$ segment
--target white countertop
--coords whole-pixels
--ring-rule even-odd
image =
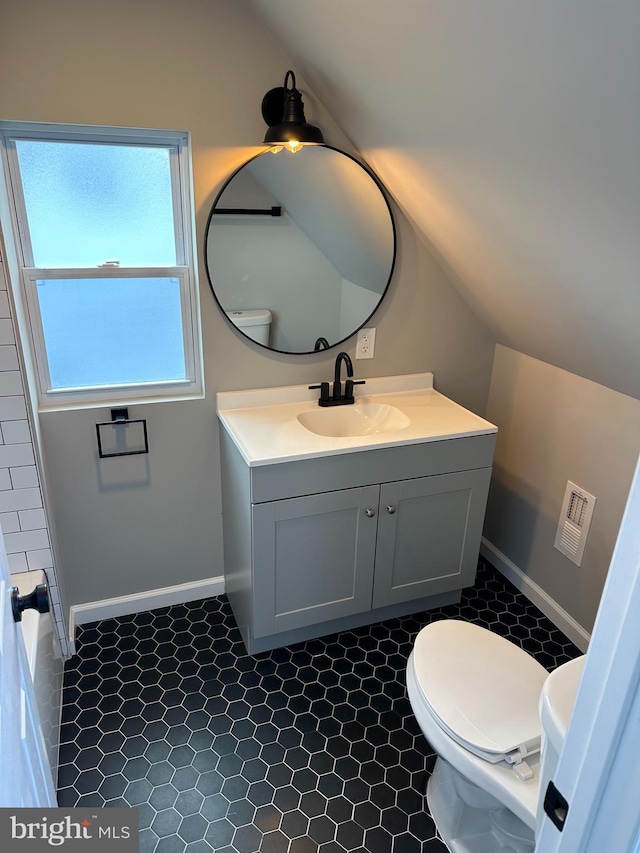
[[[249,466],[258,466],[389,447],[495,433],[498,427],[462,407],[433,389],[433,373],[423,373],[388,377],[368,378],[365,385],[354,388],[356,403],[383,403],[396,407],[409,418],[409,425],[399,430],[355,436],[330,437],[318,435],[305,428],[298,420],[298,414],[318,409],[318,391],[311,391],[306,385],[217,393],[217,411],[219,419]]]

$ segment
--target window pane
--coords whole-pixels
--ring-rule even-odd
[[[180,299],[180,281],[174,277],[98,279],[50,279],[37,281],[37,294],[40,306],[52,388],[86,387],[186,379]]]
[[[35,267],[94,267],[108,260],[118,260],[121,266],[171,266],[176,264],[175,238],[169,148],[112,144],[25,140],[16,141]]]

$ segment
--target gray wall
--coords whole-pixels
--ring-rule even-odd
[[[247,7],[232,0],[139,0],[135,3],[118,0],[58,0],[4,0],[0,17],[0,115],[7,119],[186,129],[192,131],[195,198],[207,399],[131,406],[131,416],[148,418],[150,456],[97,463],[93,424],[109,415],[105,409],[47,413],[40,416],[68,603],[83,603],[216,576],[222,574],[222,536],[219,457],[214,407],[216,390],[312,382],[331,377],[333,354],[295,357],[266,353],[230,328],[210,297],[202,263],[204,228],[211,203],[228,174],[255,152],[265,130],[258,107],[266,90],[281,83],[291,61],[247,12]],[[387,298],[371,323],[378,328],[375,359],[355,363],[358,377],[434,370],[437,388],[481,414],[486,406],[494,343],[400,213],[398,266]],[[342,135],[299,78],[308,120],[321,126],[329,143],[344,144]],[[355,340],[345,348],[354,355]]]
[[[586,631],[591,632],[640,448],[640,401],[502,346],[497,346],[487,416],[499,429],[484,535],[488,542],[506,556],[527,578],[538,585]],[[567,479],[598,498],[582,562],[579,567],[553,547]]]
[[[270,24],[310,85],[428,240],[468,301],[503,344],[627,394],[640,398],[640,338],[637,319],[640,314],[640,170],[637,163],[640,146],[640,3],[634,0],[485,0],[481,2],[333,0],[305,4],[295,0],[248,0]]]

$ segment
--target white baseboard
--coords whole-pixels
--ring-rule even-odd
[[[129,595],[71,606],[69,622],[69,638],[71,646],[71,653],[75,653],[75,632],[76,626],[105,619],[128,615],[173,605],[220,595],[225,592],[224,576],[151,590]]]
[[[586,630],[537,584],[533,581],[504,554],[487,540],[483,536],[480,553],[524,595],[546,615],[553,624],[567,636],[581,651],[586,652],[591,636]]]

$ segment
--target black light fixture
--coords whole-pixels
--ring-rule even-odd
[[[305,116],[301,93],[297,90],[294,72],[290,69],[285,75],[284,86],[273,89],[265,94],[262,104],[262,115],[269,128],[264,139],[264,143],[279,151],[283,146],[293,152],[299,150],[302,146],[311,144],[318,145],[324,144],[323,135],[319,128],[307,123]]]

